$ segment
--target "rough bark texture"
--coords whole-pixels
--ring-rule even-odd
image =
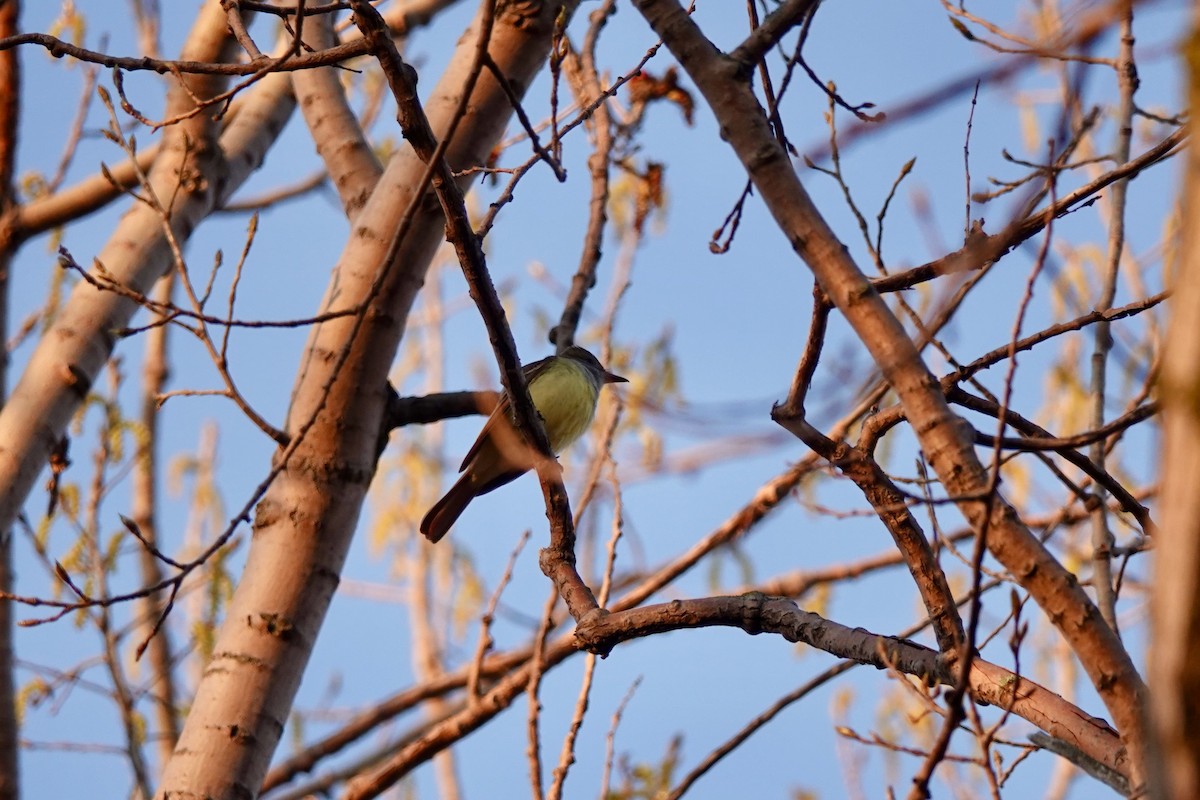
[[[125,326],[137,308],[135,301],[114,292],[100,291],[86,282],[79,282],[50,330],[42,337],[26,369],[0,415],[0,530],[10,528],[33,484],[73,414],[112,352],[114,341],[112,332]],[[218,165],[215,141],[216,128],[210,114],[199,114],[166,130],[162,152],[149,174],[150,183],[164,203],[175,197],[169,225],[182,243],[226,188],[224,174]],[[148,206],[135,203],[97,258],[117,282],[145,294],[173,261],[160,214]],[[224,13],[216,3],[203,7],[181,56],[201,60],[219,60],[230,52]],[[185,78],[189,91],[200,97],[213,96],[221,81],[204,75]],[[194,107],[188,92],[175,87],[168,98],[167,115],[181,113]],[[180,175],[197,177],[180,185]]]
[[[110,356],[115,342],[110,331],[124,327],[138,308],[133,301],[113,292],[102,292],[80,281],[54,325],[41,340],[11,398],[0,413],[0,530],[9,530],[35,480],[95,378]],[[267,146],[274,140],[292,108],[289,79],[282,75],[265,78],[249,92],[259,101],[242,110],[221,138],[224,159],[217,150],[216,124],[211,114],[200,114],[167,129],[148,178],[158,196],[171,204],[170,229],[181,247],[197,224],[232,192],[259,164]],[[144,294],[173,263],[162,215],[146,206],[135,202],[97,258],[115,280]],[[233,54],[224,14],[216,2],[202,9],[181,56],[206,61],[227,59]],[[168,100],[168,116],[193,108],[191,96],[208,97],[220,89],[221,78],[189,76],[186,91],[176,87]],[[16,790],[16,747],[0,740],[0,782],[7,780]],[[15,725],[4,725],[3,714],[12,715],[10,702],[0,714],[0,738],[17,735]],[[7,631],[10,610],[7,604],[0,608],[0,623]],[[19,237],[30,231],[19,223],[4,228]],[[10,669],[0,669],[0,693],[11,678]],[[7,590],[8,563],[0,564],[0,579]],[[15,4],[0,3],[0,14],[14,10]],[[0,53],[4,64],[16,49]],[[5,656],[4,643],[0,640],[0,660]],[[180,175],[191,178],[180,187]]]
[[[348,219],[353,219],[366,202],[380,175],[382,170],[350,106],[340,81],[339,70],[333,66],[295,72],[292,81],[299,108],[304,117],[332,183],[338,194]],[[304,42],[314,49],[328,48],[336,44],[329,15],[321,15],[306,21],[304,28]]]
[[[369,304],[361,327],[350,316],[321,324],[311,335],[299,369],[286,430],[301,441],[258,506],[250,555],[175,752],[160,786],[158,797],[242,798],[254,796],[264,776],[339,576],[375,465],[388,393],[386,379],[412,304],[445,228],[441,212],[428,196],[413,193],[426,166],[406,147],[391,162],[358,217],[328,290],[323,310],[350,309]],[[489,54],[521,93],[546,61],[553,22],[563,6],[523,4],[497,17]],[[512,111],[504,93],[486,71],[481,77],[446,159],[455,168],[483,164],[505,127]],[[428,116],[436,134],[447,128],[474,57],[478,21],[461,39],[453,60],[428,101]],[[404,212],[415,201],[415,218],[394,259],[383,263]]]

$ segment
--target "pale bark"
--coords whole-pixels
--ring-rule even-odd
[[[409,608],[409,619],[413,630],[411,659],[416,683],[423,684],[435,682],[445,674],[444,636],[437,624],[437,613],[442,607],[436,600],[444,600],[452,595],[449,578],[454,551],[444,547],[438,547],[421,537],[415,537],[415,546],[407,563],[411,584]],[[432,395],[444,389],[444,350],[442,337],[445,314],[441,296],[444,271],[439,268],[432,271],[421,311],[437,323],[427,326],[421,345],[424,355],[427,395]],[[439,796],[443,800],[457,800],[461,795],[456,756],[453,750],[448,749],[433,760]],[[455,713],[454,703],[442,697],[433,697],[427,702],[424,713],[431,726]],[[429,452],[443,453],[444,438],[441,426],[435,426],[427,432]]]
[[[1119,634],[1116,606],[1117,602],[1111,554],[1115,541],[1103,503],[1106,491],[1099,485],[1096,490],[1100,502],[1092,517],[1092,536],[1093,590],[1099,610],[1108,625]],[[1123,10],[1120,29],[1121,49],[1117,70],[1120,87],[1120,102],[1116,113],[1119,128],[1113,156],[1117,163],[1129,161],[1135,110],[1134,94],[1137,86],[1136,70],[1133,59],[1133,10],[1131,5]],[[1104,312],[1113,306],[1125,250],[1126,197],[1129,183],[1127,179],[1114,182],[1109,195],[1111,209],[1108,222],[1108,256],[1096,309]],[[1091,362],[1091,387],[1092,399],[1091,428],[1096,429],[1105,425],[1109,354],[1113,342],[1108,319],[1098,322],[1093,333],[1094,345]],[[1089,457],[1098,469],[1105,469],[1107,443],[1100,439],[1089,450]]]
[[[0,530],[11,526],[54,445],[116,344],[112,332],[125,326],[138,307],[134,301],[118,293],[98,290],[87,282],[79,282],[50,330],[43,336],[0,416]],[[210,209],[227,181],[219,168],[215,142],[215,124],[209,114],[200,114],[169,128],[164,134],[163,151],[148,175],[150,187],[165,202],[174,198],[169,224],[176,237],[183,241]],[[161,214],[139,202],[126,214],[97,258],[117,282],[144,294],[172,262]],[[218,4],[207,4],[199,15],[181,55],[185,58],[219,60],[228,48],[224,14]],[[213,95],[220,80],[201,75],[184,78],[191,92],[201,97]],[[185,90],[173,87],[168,100],[167,115],[188,111],[194,104]],[[208,176],[180,186],[180,174]]]
[[[51,195],[33,200],[18,209],[12,221],[14,238],[23,240],[61,225],[78,220],[114,201],[120,194],[121,189],[128,189],[137,185],[139,170],[144,172],[150,169],[160,150],[157,144],[138,150],[136,161],[127,160],[110,166],[108,171],[112,181],[102,173],[97,173]]]
[[[19,723],[17,715],[14,671],[13,603],[0,599],[0,800],[16,800],[20,795],[19,762]],[[6,88],[0,98],[0,215],[8,219],[15,209],[15,189],[17,136],[21,97],[20,64],[15,51],[0,52],[0,85]],[[9,279],[13,256],[18,244],[6,223],[0,236],[0,342],[6,342],[9,328]],[[0,525],[0,593],[11,593],[14,587],[13,554],[10,523]],[[20,9],[19,0],[0,0],[0,38],[17,32]],[[0,403],[7,393],[9,360],[7,349],[0,346]]]
[[[1151,707],[1158,743],[1155,797],[1188,798],[1200,796],[1200,492],[1196,491],[1200,474],[1200,230],[1200,144],[1194,135],[1188,147],[1181,221],[1183,244],[1174,285],[1171,315],[1162,366],[1160,393],[1163,404],[1162,524],[1156,540],[1152,605],[1152,642],[1149,652]],[[1196,27],[1184,50],[1191,110],[1200,104],[1200,16],[1196,17]]]
[[[133,300],[116,293],[99,290],[83,281],[74,290],[52,328],[42,338],[0,419],[0,526],[11,525],[55,443],[114,346],[112,331],[124,328],[139,307]],[[209,143],[213,132],[211,114],[200,114],[165,130],[160,157],[155,160],[147,179],[161,199],[171,200],[170,230],[181,246],[199,223],[230,196],[258,166],[295,106],[289,78],[281,73],[262,78],[247,94],[219,139],[220,157]],[[144,294],[173,263],[162,214],[135,202],[97,258],[115,281]],[[182,57],[218,61],[231,49],[225,33],[225,14],[206,4],[182,53]],[[188,76],[189,89],[198,96],[213,95],[216,83],[212,76]],[[171,94],[167,113],[191,108],[191,99],[178,89]],[[205,177],[179,189],[180,174]]]
[[[101,292],[81,281],[51,329],[40,342],[10,401],[0,413],[0,483],[0,529],[8,530],[48,456],[115,344],[111,331],[125,326],[138,308],[134,302],[112,292]],[[221,140],[225,158],[219,158],[213,145],[215,126],[210,114],[201,114],[166,130],[162,145],[139,153],[139,161],[147,165],[160,152],[147,178],[161,198],[173,199],[170,223],[173,234],[181,244],[204,216],[226,199],[259,164],[292,109],[289,78],[282,75],[265,78],[246,94],[251,99],[229,125]],[[173,264],[161,214],[136,202],[98,257],[109,273],[123,284],[143,292]],[[36,203],[8,229],[18,239],[44,224],[57,224],[67,216],[81,214],[111,200],[111,189],[101,177],[52,198],[44,209]],[[219,4],[210,4],[200,13],[182,54],[186,58],[217,60],[231,53]],[[14,738],[11,747],[0,741],[0,771],[15,782],[15,728],[8,727]],[[201,97],[214,93],[221,79],[194,76],[186,79],[190,91]],[[187,110],[192,102],[187,93],[177,88],[169,98],[168,113]],[[180,173],[207,176],[177,191]],[[7,604],[0,608],[0,623],[6,623],[10,612]],[[125,180],[132,179],[133,166],[125,165]],[[4,669],[0,681],[11,680],[10,672]]]
[[[353,219],[365,203],[381,174],[382,170],[349,104],[340,79],[340,70],[334,67],[323,67],[294,73],[292,79],[297,102],[348,219]],[[303,30],[304,42],[316,50],[335,45],[330,15],[322,15],[307,20]]]
[[[337,266],[323,310],[367,309],[360,327],[355,317],[342,317],[314,328],[302,359],[285,428],[292,439],[289,456],[257,509],[253,542],[243,574],[177,747],[159,789],[159,797],[241,798],[255,795],[265,774],[339,576],[376,462],[388,393],[386,379],[415,296],[445,228],[441,210],[423,201],[425,187],[418,185],[427,167],[406,147],[395,155],[360,214]],[[537,7],[525,4],[498,15],[489,54],[521,93],[547,59],[553,23],[562,6],[547,2]],[[480,79],[446,158],[453,168],[484,164],[512,112],[504,92],[485,71]],[[436,135],[447,129],[474,58],[479,21],[463,37],[447,71],[430,97],[428,115]],[[416,215],[393,260],[384,264],[392,239],[410,205]]]
[[[167,358],[168,324],[159,324],[146,332],[139,417],[143,428],[134,469],[130,516],[146,540],[160,548],[157,532],[158,487],[159,406],[158,398],[165,386],[168,374]],[[142,598],[137,605],[139,641],[148,641],[145,663],[150,672],[150,686],[156,726],[156,746],[160,766],[169,759],[178,736],[175,676],[170,631],[166,625],[154,631],[165,606],[165,596],[161,593]],[[158,585],[163,579],[162,566],[157,556],[148,548],[142,548],[139,554],[140,577],[144,586]],[[170,273],[159,280],[153,299],[163,304],[170,303],[175,274]]]

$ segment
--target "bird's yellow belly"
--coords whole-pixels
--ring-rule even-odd
[[[580,368],[568,362],[541,375],[530,387],[531,399],[541,415],[550,440],[551,449],[557,455],[577,440],[588,429],[595,412],[597,393],[586,376],[580,373]]]

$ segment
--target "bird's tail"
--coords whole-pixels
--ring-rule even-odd
[[[435,543],[444,537],[477,493],[472,480],[472,475],[469,470],[453,485],[441,499],[437,501],[425,516],[420,525],[420,531],[430,542]]]

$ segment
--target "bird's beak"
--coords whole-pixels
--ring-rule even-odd
[[[604,383],[611,383],[628,382],[628,379],[610,372],[605,371],[603,374]]]

